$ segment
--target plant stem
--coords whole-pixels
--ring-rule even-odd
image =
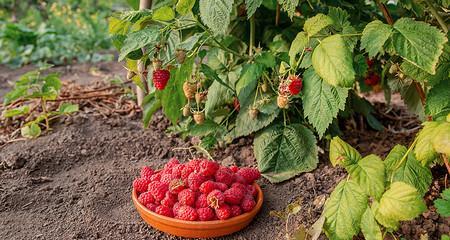
[[[402,164],[407,158],[409,154],[415,146],[417,142],[417,138],[415,138],[413,142],[406,152],[403,156],[401,160],[399,162],[395,167],[392,172],[395,172]],[[390,180],[391,184],[393,180],[393,176],[394,176],[392,173]]]
[[[362,36],[362,33],[353,33],[351,34],[339,34],[340,36],[345,37],[349,37]],[[315,35],[310,38],[312,38],[327,37],[331,35]]]
[[[250,36],[249,51],[249,55],[252,56],[253,56],[253,49],[255,45],[255,23],[254,14],[250,19]]]
[[[429,7],[429,9],[432,14],[436,19],[441,27],[445,33],[448,33],[448,27],[444,20],[442,18],[439,14],[436,9],[433,5],[429,0],[425,0],[426,3]]]
[[[442,154],[443,160],[449,174],[450,174],[450,165],[448,159],[448,157],[444,154]]]
[[[143,101],[144,97],[144,90],[137,86],[136,87],[136,94],[137,98],[138,106],[142,106]],[[139,8],[140,10],[147,9],[151,8],[152,2],[152,0],[140,0],[139,3]],[[145,83],[146,85],[148,84],[146,83]]]
[[[381,0],[376,0],[376,2],[377,4],[384,16],[389,25],[393,25],[394,23],[393,19],[389,12],[387,8],[384,4],[379,1]]]
[[[275,26],[278,26],[279,25],[280,13],[280,6],[278,1],[277,0],[276,11],[275,22]]]
[[[49,122],[47,114],[46,101],[45,99],[41,99],[41,104],[42,110],[44,114],[45,118],[45,122],[46,130],[49,130],[50,129],[49,124]]]

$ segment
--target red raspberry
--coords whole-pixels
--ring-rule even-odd
[[[248,183],[248,184],[252,184],[255,180],[259,179],[261,175],[259,171],[257,169],[253,168],[245,167],[246,168],[242,168],[238,171],[238,175],[239,174],[245,178]]]
[[[151,211],[155,212],[157,207],[159,206],[153,203],[149,203],[144,206]]]
[[[181,206],[178,211],[178,213],[177,218],[183,220],[191,221],[195,221],[198,219],[198,215],[196,210],[193,208],[189,206]]]
[[[189,175],[187,180],[189,188],[195,191],[198,191],[200,187],[201,184],[207,180],[206,178],[201,175],[197,173],[194,172]]]
[[[252,196],[250,195],[246,195],[243,199],[240,206],[244,212],[249,212],[255,207],[256,203]]]
[[[156,201],[158,201],[158,202],[164,199],[165,195],[168,190],[168,184],[163,183],[159,182],[151,182],[148,186],[148,191],[152,194]]]
[[[175,166],[180,164],[179,160],[176,158],[174,157],[170,159],[169,162],[166,163],[164,167],[164,169],[171,169]]]
[[[152,182],[156,181],[160,181],[161,177],[161,173],[159,172],[155,174],[153,174],[150,178],[150,179]]]
[[[198,196],[196,201],[195,206],[197,209],[200,208],[204,208],[209,206],[207,199],[207,194],[202,194]]]
[[[374,62],[372,59],[366,58],[366,62],[369,68],[371,68],[373,66]]]
[[[164,69],[153,70],[153,81],[155,88],[159,90],[163,90],[167,84],[170,78],[170,73],[168,70]]]
[[[172,209],[169,208],[169,207],[162,205],[161,205],[156,208],[155,213],[157,213],[157,214],[169,217],[173,217],[173,213]]]
[[[190,161],[187,164],[187,166],[193,167],[195,171],[199,171],[200,169],[200,164],[202,161],[202,159],[194,159]]]
[[[370,86],[374,86],[378,84],[380,81],[380,76],[374,73],[369,73],[369,74],[365,79],[364,81],[366,85]]]
[[[140,175],[142,179],[143,178],[150,179],[153,174],[154,174],[154,170],[147,166],[143,166],[141,169]]]
[[[246,179],[241,175],[238,173],[236,173],[234,179],[235,183],[248,184]]]
[[[219,164],[218,163],[213,161],[203,160],[200,164],[200,174],[206,177],[213,176],[219,168]]]
[[[145,192],[141,194],[140,194],[138,198],[138,201],[145,206],[146,205],[150,203],[154,203],[155,201],[155,200],[151,193],[149,192]]]
[[[183,180],[187,180],[188,176],[192,173],[194,172],[195,168],[191,166],[186,166],[182,169],[181,173],[181,177]]]
[[[220,167],[217,171],[215,175],[215,178],[216,182],[219,182],[227,184],[229,186],[231,185],[234,179],[234,173],[228,168],[224,167]]]
[[[177,165],[172,168],[172,177],[177,178],[181,178],[181,175],[182,171],[185,167],[185,165],[181,164],[179,164]]]
[[[224,183],[216,182],[216,188],[221,191],[223,192],[227,190],[228,189],[228,185],[227,185]]]
[[[211,208],[207,207],[203,208],[201,208],[197,209],[198,219],[201,221],[208,221],[213,220],[215,216],[214,212]]]
[[[174,179],[170,182],[169,187],[169,191],[173,194],[177,194],[182,191],[185,187],[183,180],[179,179]]]
[[[246,185],[243,184],[238,182],[234,182],[236,183],[233,183],[231,187],[234,188],[238,188],[245,192],[247,192],[247,188]]]
[[[199,190],[202,193],[207,194],[216,189],[217,189],[217,187],[216,183],[210,180],[209,180],[205,182],[204,182],[200,185]]]
[[[236,205],[232,205],[231,208],[231,216],[233,217],[238,216],[242,214],[242,210],[241,210],[240,206]]]
[[[238,172],[239,169],[240,168],[234,165],[229,167],[231,171],[232,170],[234,173]]]
[[[196,199],[195,192],[190,189],[183,189],[178,195],[178,201],[183,205],[193,206],[195,202]]]
[[[225,198],[222,192],[218,190],[212,190],[207,196],[207,201],[209,206],[213,208],[217,208],[223,205],[225,201]]]
[[[288,88],[291,95],[295,95],[299,94],[302,89],[302,79],[300,77],[293,75],[289,77],[290,81]]]
[[[215,209],[215,211],[217,218],[221,220],[225,220],[231,217],[231,213],[232,214],[230,206],[226,204],[225,204],[221,206],[220,207]]]
[[[138,193],[142,193],[147,191],[148,186],[150,182],[150,180],[143,178],[138,178],[133,181],[133,187],[136,191]]]
[[[254,197],[256,197],[258,194],[258,192],[255,186],[251,185],[247,185],[246,190],[247,188],[246,192],[250,194]]]
[[[172,194],[169,192],[167,192],[165,198],[161,201],[161,205],[162,205],[166,206],[170,208],[174,206],[174,205],[177,201],[177,196]]]
[[[178,211],[179,209],[182,205],[178,202],[176,202],[173,207],[173,212],[174,216],[177,216],[178,215]]]
[[[233,104],[234,108],[238,113],[240,110],[240,103],[238,98],[236,97],[234,97]]]
[[[245,192],[241,189],[236,187],[232,187],[224,192],[223,194],[225,198],[225,202],[231,204],[240,204],[241,200],[243,199],[244,195]]]
[[[166,173],[167,174],[162,174],[161,177],[160,182],[168,184],[172,183],[171,182],[174,178],[173,179],[172,174]]]

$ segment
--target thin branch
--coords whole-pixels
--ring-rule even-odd
[[[443,160],[449,174],[450,174],[450,165],[448,159],[448,157],[444,154],[442,154]]]
[[[432,14],[436,19],[441,27],[445,33],[448,33],[448,27],[446,23],[442,18],[433,5],[429,0],[425,0],[426,3],[429,7],[429,9]]]
[[[381,0],[376,0],[376,2],[377,4],[384,16],[389,25],[393,25],[394,23],[393,19],[389,12],[387,8],[384,4],[379,1]]]

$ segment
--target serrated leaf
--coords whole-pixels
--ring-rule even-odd
[[[309,41],[307,34],[304,32],[299,32],[296,36],[294,40],[292,41],[289,52],[290,61],[290,65],[293,66],[294,66],[296,62],[296,58],[297,54],[301,53],[304,49],[308,43]]]
[[[318,156],[315,137],[311,131],[302,125],[298,124],[292,124],[285,127],[281,125],[276,125],[266,129],[256,136],[254,143],[254,151],[258,164],[258,168],[261,172],[263,176],[273,183],[278,183],[291,178],[303,172],[311,171],[316,168],[318,161]]]
[[[441,194],[441,198],[435,200],[434,203],[438,213],[444,217],[450,217],[450,189],[445,189]]]
[[[346,166],[346,170],[347,170],[354,181],[358,183],[361,188],[370,196],[372,196],[379,200],[384,191],[385,184],[385,168],[382,160],[377,156],[372,154],[360,159],[357,163]]]
[[[369,206],[364,213],[362,217],[361,224],[361,231],[363,234],[366,240],[383,240],[383,236],[380,227],[376,221],[373,213],[371,208]]]
[[[77,104],[64,103],[59,106],[58,112],[62,114],[66,114],[73,113],[79,111],[79,107],[78,104]]]
[[[421,101],[420,96],[417,92],[417,88],[413,85],[416,83],[412,83],[402,88],[400,91],[401,96],[407,106],[409,110],[417,115],[419,119],[424,119],[424,107]]]
[[[203,35],[203,33],[195,33],[195,34],[186,39],[177,46],[178,49],[182,49],[188,51],[192,50],[194,47],[196,45]]]
[[[315,48],[312,57],[312,64],[317,74],[325,80],[329,85],[344,87],[350,87],[354,84],[355,78],[355,73],[353,67],[353,61],[352,54],[346,46],[344,41],[341,35],[337,34],[326,38]]]
[[[157,110],[161,108],[161,100],[155,97],[155,93],[152,93],[144,97],[142,105],[143,111],[143,120],[144,128],[147,128],[149,125],[151,121],[153,115]]]
[[[114,17],[109,17],[108,20],[108,32],[111,34],[123,34],[123,35],[127,34],[132,24],[130,22]]]
[[[357,76],[365,77],[366,76],[368,71],[368,67],[365,56],[361,54],[359,54],[354,57],[354,66],[355,72]]]
[[[312,17],[307,19],[304,24],[304,27],[303,27],[305,31],[309,37],[313,36],[329,25],[333,24],[333,20],[328,16],[320,13]]]
[[[202,20],[212,31],[216,35],[220,34],[224,34],[228,28],[230,21],[230,15],[232,10],[233,0],[217,0],[213,1],[207,0],[200,0],[199,4],[200,10],[200,15]]]
[[[245,0],[245,4],[247,9],[247,15],[248,19],[256,12],[257,8],[259,8],[263,1],[264,0]]]
[[[21,135],[26,138],[35,138],[41,135],[41,130],[37,123],[32,123],[30,124],[25,126],[21,128]]]
[[[337,87],[333,87],[324,81],[315,73],[313,68],[309,68],[303,73],[304,82],[303,80],[304,86],[302,99],[303,101],[304,115],[317,131],[321,138],[330,124],[337,115],[339,111],[344,109],[348,93],[348,89]]]
[[[379,53],[383,53],[384,51],[383,47],[385,43],[391,36],[393,30],[391,26],[383,23],[379,20],[375,20],[366,25],[363,31],[361,38],[361,49],[365,49],[368,54],[369,58],[373,58]]]
[[[7,109],[3,111],[1,117],[6,118],[10,118],[16,116],[23,115],[29,113],[30,109],[31,108],[27,105],[25,105],[20,107],[11,109]]]
[[[405,75],[409,76],[413,79],[422,83],[426,83],[431,86],[434,86],[438,84],[441,80],[445,80],[449,78],[448,74],[450,71],[450,63],[443,60],[442,61],[439,65],[438,65],[436,70],[436,74],[432,75],[421,69],[417,67],[409,62],[405,61],[401,64],[401,68]]]
[[[176,7],[176,10],[179,14],[184,15],[188,14],[192,9],[195,4],[196,0],[178,0]]]
[[[347,12],[339,7],[329,7],[329,10],[328,15],[332,20],[333,24],[332,22],[333,27],[337,30],[340,31],[345,27],[343,26],[346,26],[351,23],[348,21],[349,15]]]
[[[419,132],[416,138],[418,140],[414,149],[414,153],[416,158],[423,166],[427,166],[437,159],[438,155],[434,149],[432,144],[432,140],[437,134],[436,130],[439,124],[438,122],[426,122],[421,125],[423,125],[423,129],[419,131]]]
[[[433,116],[433,117],[438,116],[443,116],[447,115],[450,111],[450,79],[446,77],[446,79],[442,81],[438,84],[434,86],[428,91],[426,99],[425,110],[426,114]]]
[[[206,136],[210,134],[213,134],[222,133],[226,131],[225,127],[220,125],[215,122],[211,120],[204,120],[206,121],[202,124],[196,124],[191,127],[190,126],[189,133],[192,136],[197,136],[201,137]]]
[[[416,160],[414,156],[410,153],[405,159],[404,157],[407,151],[406,147],[400,145],[396,145],[390,152],[386,158],[385,161],[387,176],[388,179],[394,182],[403,182],[415,187],[419,194],[423,195],[427,192],[432,181],[432,177],[430,169],[421,165],[419,161]]]
[[[163,6],[163,7],[156,9],[153,14],[152,17],[153,20],[162,21],[169,21],[173,20],[175,16],[175,12],[174,11],[171,7],[167,6]]]
[[[265,51],[255,56],[255,62],[260,64],[267,68],[274,68],[276,64],[276,60],[274,55],[271,52]]]
[[[217,81],[214,81],[208,89],[207,100],[205,104],[205,113],[208,118],[213,118],[215,114],[216,109],[219,109],[224,105],[231,100],[233,96],[233,92],[229,89],[221,84]]]
[[[445,155],[450,156],[450,122],[443,122],[437,127],[436,131],[437,133],[432,140],[432,145],[435,151],[441,154]]]
[[[278,0],[278,2],[284,11],[286,11],[289,17],[292,19],[294,15],[297,5],[298,7],[299,1],[300,0]]]
[[[410,18],[401,18],[395,22],[394,27],[395,30],[392,36],[393,43],[396,53],[402,57],[402,58],[416,66],[431,74],[435,74],[437,65],[439,58],[443,51],[443,46],[447,39],[443,33],[436,28],[424,22],[416,21]]]
[[[344,167],[354,164],[358,164],[356,163],[362,158],[358,151],[338,137],[334,137],[331,141],[330,143],[329,158],[333,166],[340,165]]]
[[[404,221],[413,219],[426,210],[426,206],[421,196],[414,187],[403,182],[393,182],[390,187],[383,195],[375,212],[375,218],[381,223],[385,226],[389,228],[395,228],[398,224],[399,221]],[[387,226],[384,224],[389,223]]]
[[[147,45],[155,45],[157,42],[159,38],[159,29],[155,26],[151,26],[153,27],[148,27],[136,32],[130,33],[124,42],[124,46],[120,49],[120,52],[118,60],[120,61],[124,59],[128,54],[143,47]]]
[[[241,103],[242,104],[248,100],[248,97],[256,87],[257,83],[257,81],[261,76],[263,71],[263,67],[259,64],[248,64],[244,65],[237,83],[236,84],[236,92]]]
[[[364,192],[357,183],[351,180],[347,181],[343,179],[336,187],[325,204],[323,212],[326,218],[324,226],[324,231],[328,238],[333,239],[350,239],[360,231],[361,218],[367,207],[367,197]]]

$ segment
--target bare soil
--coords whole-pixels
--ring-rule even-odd
[[[72,117],[66,118],[55,124],[52,131],[38,139],[11,143],[0,149],[0,239],[180,239],[165,234],[150,227],[141,220],[131,201],[131,184],[144,164],[158,169],[170,158],[174,156],[185,162],[192,156],[186,151],[172,149],[192,146],[196,139],[184,139],[166,132],[169,122],[159,113],[155,115],[149,129],[143,129],[137,114],[132,117],[99,118],[82,111]],[[254,221],[244,230],[222,239],[285,239],[284,222],[268,214],[273,210],[282,210],[287,204],[302,198],[302,211],[292,218],[291,229],[303,225],[308,227],[318,219],[322,211],[324,200],[340,180],[346,177],[344,170],[330,166],[326,152],[319,155],[320,163],[317,169],[275,186],[264,179],[259,182],[265,195],[263,208]],[[397,143],[408,144],[417,131],[419,122],[412,116],[407,115],[403,105],[399,102],[389,114],[377,115],[389,130],[378,132],[369,129],[362,120],[349,120],[342,123],[343,138],[364,154],[375,153],[383,156]],[[432,189],[425,198],[430,209],[417,219],[403,224],[395,236],[403,236],[407,239],[419,239],[421,234],[427,233],[430,239],[439,239],[442,234],[449,232],[450,218],[439,217],[431,202],[443,189],[445,172],[437,168],[432,170],[435,176]],[[255,165],[251,138],[240,138],[225,148],[215,150],[212,154],[215,159],[225,164],[236,164],[240,166]],[[74,66],[72,72],[63,74],[63,80],[78,75],[87,82],[107,76],[124,75],[120,65],[113,63],[104,64],[99,76],[92,75],[91,66]],[[6,91],[4,74],[0,74],[0,99]],[[382,103],[377,103],[377,111],[386,112],[387,107]],[[12,72],[7,80],[19,75]]]

